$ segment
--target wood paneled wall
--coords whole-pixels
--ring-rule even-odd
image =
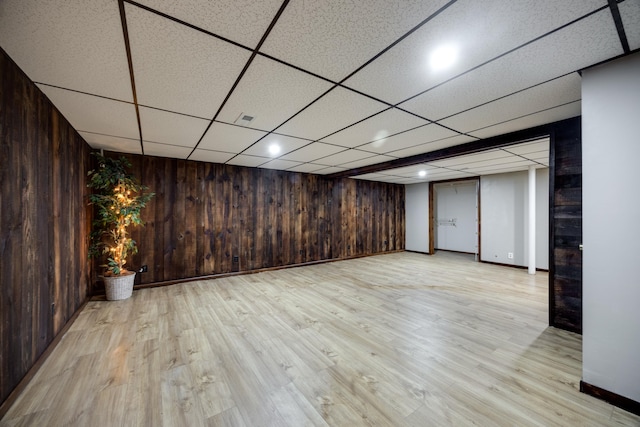
[[[89,164],[89,147],[79,135],[41,92],[22,72],[0,48],[0,188],[0,402],[3,402],[88,296],[89,264],[87,259],[88,213],[86,206],[86,176]]]
[[[582,253],[579,247],[582,242],[582,166],[581,143],[581,122],[578,118],[553,131],[551,142],[550,161],[551,166],[550,175],[550,262],[549,321],[550,325],[578,333],[582,333]]]
[[[141,215],[147,225],[132,230],[132,237],[139,243],[139,253],[128,262],[131,268],[148,265],[149,272],[141,274],[137,282],[143,284],[218,274],[290,265],[322,260],[338,259],[404,249],[404,186],[348,179],[331,179],[316,175],[145,156],[127,155],[133,165],[135,175],[157,195]],[[116,157],[121,154],[107,153]]]

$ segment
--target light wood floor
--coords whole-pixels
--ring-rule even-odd
[[[577,391],[581,375],[581,336],[547,327],[547,274],[528,275],[525,270],[476,263],[465,256],[440,252],[435,256],[401,253],[138,291],[128,300],[120,302],[93,301],[87,306],[22,395],[0,423],[4,426],[374,426],[589,426],[640,425],[640,418]]]

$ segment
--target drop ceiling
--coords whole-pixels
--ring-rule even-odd
[[[3,0],[0,4],[0,46],[23,69],[92,147],[123,152],[321,174],[329,174],[437,150],[581,115],[579,70],[640,49],[640,0],[590,0],[484,0],[327,1],[283,0],[181,0],[87,0],[79,1]],[[458,178],[548,166],[548,140],[539,140],[451,159],[358,176],[362,179],[401,183]],[[458,60],[448,69],[435,71],[429,68],[429,54],[442,45],[458,46]],[[279,143],[281,150],[276,156],[269,154],[270,144]],[[255,117],[247,125],[236,124],[242,115]],[[419,170],[427,170],[426,178],[416,176]]]

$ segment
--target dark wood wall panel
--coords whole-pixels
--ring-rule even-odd
[[[89,220],[85,197],[87,193],[85,178],[90,164],[89,147],[42,93],[22,72],[4,52],[0,51],[0,206],[0,403],[4,401],[88,296],[89,264],[87,259],[88,227]]]
[[[331,179],[318,175],[224,165],[155,157],[127,155],[134,167],[134,172],[156,195],[142,215],[147,226],[132,230],[132,236],[139,244],[139,253],[129,261],[130,268],[148,265],[148,273],[141,274],[137,283],[144,284],[241,271],[247,271],[317,261],[375,254],[404,249],[404,186],[399,185],[348,179]],[[120,157],[118,153],[107,154]]]
[[[550,233],[550,306],[549,311],[550,325],[571,331],[581,333],[582,329],[582,253],[579,248],[582,241],[582,167],[581,144],[581,121],[577,119],[565,126],[557,128],[552,136],[550,159],[552,163],[550,185],[551,208]]]

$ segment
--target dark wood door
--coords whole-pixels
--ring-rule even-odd
[[[580,246],[582,242],[582,167],[581,144],[581,122],[578,118],[564,127],[555,130],[551,135],[550,158],[550,220],[549,317],[549,325],[578,333],[582,333],[582,254]]]

